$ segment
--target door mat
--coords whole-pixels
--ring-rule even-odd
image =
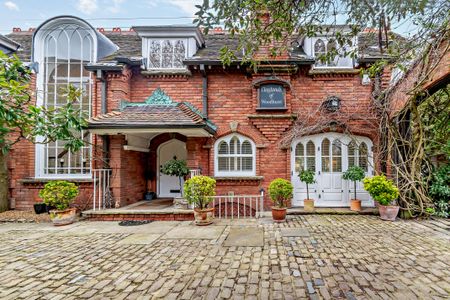
[[[140,221],[134,220],[124,220],[126,221],[122,221],[117,225],[122,226],[135,226],[147,224],[153,222],[150,220],[144,220]]]

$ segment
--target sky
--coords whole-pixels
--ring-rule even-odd
[[[111,28],[116,27],[128,28],[137,25],[192,24],[193,17],[196,10],[195,5],[202,3],[202,0],[0,0],[0,34],[6,34],[11,32],[13,27],[19,27],[23,30],[39,26],[44,21],[49,18],[60,15],[74,15],[82,18],[86,20],[95,27]]]
[[[55,16],[62,15],[74,15],[83,18],[95,27],[102,27],[106,29],[111,29],[114,27],[128,28],[138,25],[187,25],[192,24],[196,10],[195,5],[204,2],[201,0],[0,0],[0,34],[7,34],[11,32],[13,27],[19,27],[23,30],[37,27],[46,20]],[[392,30],[405,35],[411,31],[410,24],[407,22]]]

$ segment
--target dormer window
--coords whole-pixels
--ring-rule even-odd
[[[142,56],[147,60],[146,67],[148,69],[159,69],[163,70],[168,69],[183,69],[187,67],[182,63],[184,59],[194,56],[198,49],[204,46],[204,40],[200,31],[197,27],[189,26],[137,26],[132,28],[134,29],[142,39]]]
[[[152,69],[175,69],[184,68],[183,61],[187,56],[186,39],[148,39],[149,46],[148,47],[148,53],[146,57],[148,57],[148,67]]]
[[[345,52],[349,52],[352,47],[348,46],[340,47],[337,43],[335,39],[329,37],[319,36],[320,37],[305,38],[304,45],[304,49],[306,53],[316,59],[315,68],[354,68],[354,61],[349,55],[345,56]],[[323,58],[325,54],[326,55],[331,52],[335,52],[337,49],[337,54],[332,61],[323,61],[319,58]],[[353,43],[354,46],[356,44],[356,40]]]

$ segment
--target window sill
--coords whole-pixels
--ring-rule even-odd
[[[21,179],[18,181],[24,185],[42,185],[51,181],[60,180],[81,184],[90,184],[94,182],[95,181],[91,178],[66,178],[60,177],[62,178],[27,178]]]
[[[144,71],[141,71],[141,74],[145,76],[149,76],[168,75],[174,75],[191,76],[192,74],[189,69],[183,68],[181,69],[148,69]]]
[[[264,177],[262,176],[222,176],[214,176],[213,178],[217,180],[218,181],[260,181],[264,179]]]

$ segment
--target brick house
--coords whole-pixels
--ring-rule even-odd
[[[93,174],[99,169],[111,169],[110,187],[115,207],[120,207],[142,200],[145,192],[151,190],[159,197],[177,197],[180,193],[177,179],[160,173],[159,166],[173,157],[185,159],[193,172],[214,177],[217,181],[217,194],[259,194],[274,179],[280,177],[291,180],[295,188],[292,206],[302,206],[307,191],[296,175],[302,167],[315,170],[316,178],[311,197],[316,200],[316,206],[349,207],[351,185],[342,178],[342,172],[352,165],[361,165],[370,176],[377,168],[378,121],[371,102],[374,83],[360,71],[381,57],[364,34],[355,39],[354,47],[358,47],[358,60],[340,56],[330,63],[319,62],[314,57],[336,46],[331,37],[319,36],[294,40],[283,55],[272,57],[262,49],[256,56],[260,62],[256,70],[238,60],[227,66],[221,65],[218,52],[223,45],[236,49],[238,41],[219,29],[205,36],[198,28],[190,26],[138,26],[126,31],[116,28],[111,31],[93,27],[84,20],[69,16],[51,18],[35,29],[22,32],[18,27],[6,37],[22,45],[16,54],[34,70],[32,86],[37,104],[51,107],[63,104],[65,100],[60,89],[71,83],[84,91],[78,103],[89,116],[89,129],[82,135],[88,143],[78,154],[65,151],[63,141],[40,146],[23,141],[12,150],[9,163],[11,207],[20,210],[30,209],[39,200],[37,193],[46,181],[54,179],[64,179],[78,182],[82,191],[77,201],[82,210],[91,207],[94,185]],[[358,195],[367,207],[375,204],[359,184]],[[266,196],[265,207],[270,206],[270,199]]]

